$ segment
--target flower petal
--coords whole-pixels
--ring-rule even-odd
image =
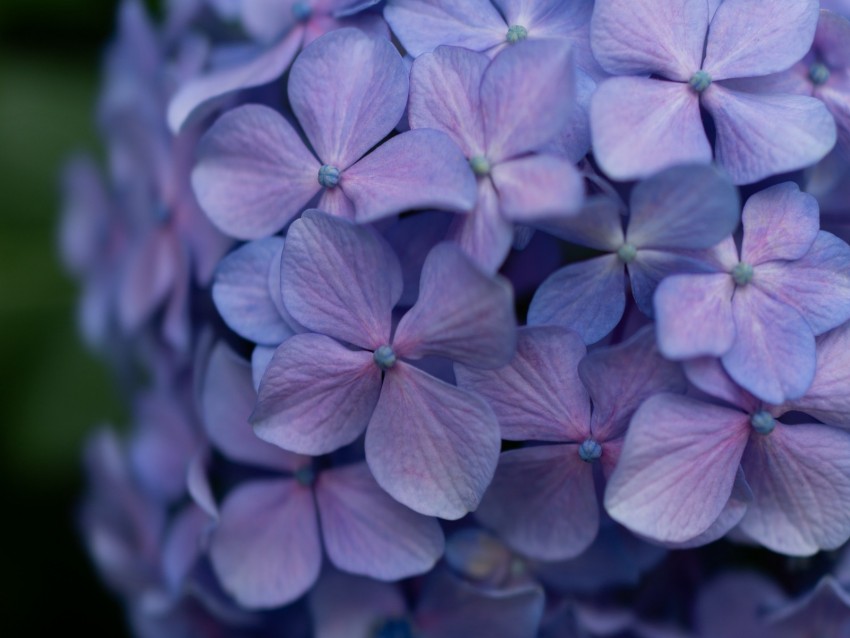
[[[575,215],[580,209],[584,192],[584,180],[576,168],[570,161],[553,155],[537,154],[501,163],[493,167],[492,178],[498,193],[502,213],[508,219],[515,222],[531,222],[537,219]]]
[[[590,118],[595,157],[607,175],[616,180],[634,179],[648,176],[676,164],[691,163],[709,164],[712,157],[711,147],[705,134],[699,108],[699,100],[687,84],[635,77],[619,77],[606,80],[600,84],[591,101]]]
[[[508,451],[502,454],[494,478],[475,515],[483,525],[495,531],[515,550],[529,557],[544,560],[560,560],[574,557],[583,552],[592,542],[596,536],[599,524],[599,510],[594,483],[592,465],[579,458],[578,445],[549,445]]]
[[[447,384],[409,365],[399,362],[386,376],[379,401],[366,435],[366,459],[376,480],[393,498],[422,514],[456,520],[476,508],[495,471],[500,449],[499,426],[494,414],[484,401],[468,392]]]
[[[760,406],[761,402],[734,382],[724,369],[719,359],[712,357],[700,357],[683,362],[683,368],[688,380],[698,389],[713,397],[723,400],[747,412],[755,412]]]
[[[624,242],[622,206],[609,196],[589,196],[578,213],[567,217],[551,218],[534,225],[546,232],[569,242],[608,252],[616,252]]]
[[[503,438],[511,440],[563,441],[580,442],[589,435],[590,403],[588,395],[578,376],[578,362],[586,353],[585,345],[576,333],[559,327],[544,326],[519,328],[516,353],[508,365],[492,370],[482,370],[456,365],[455,371],[459,386],[485,398],[498,418]]]
[[[376,626],[387,618],[397,618],[405,615],[406,607],[402,594],[396,586],[368,578],[352,576],[328,569],[324,571],[309,599],[315,638],[350,638],[354,636],[369,636]]]
[[[288,92],[293,111],[321,161],[344,171],[390,132],[398,123],[404,111],[408,96],[408,71],[395,47],[387,40],[370,37],[358,29],[344,28],[327,33],[306,47],[293,64],[289,79]]]
[[[294,601],[311,588],[319,575],[322,553],[312,491],[297,484],[293,479],[253,481],[239,486],[227,496],[222,507],[220,522],[212,536],[210,554],[214,569],[223,588],[243,606],[254,609],[277,607]]]
[[[199,143],[198,162],[192,174],[192,186],[201,206],[215,225],[225,233],[239,239],[256,239],[275,233],[300,212],[320,190],[318,179],[319,163],[306,148],[291,125],[276,111],[261,105],[245,105],[229,111],[215,122]]]
[[[753,266],[772,260],[796,260],[802,258],[809,250],[819,231],[819,214],[817,200],[807,193],[803,193],[794,182],[786,182],[762,190],[752,195],[746,202],[742,215],[744,230],[741,261]]]
[[[310,329],[365,348],[374,349],[389,342],[392,310],[401,295],[403,285],[401,267],[391,247],[373,230],[312,210],[293,223],[289,231],[281,267],[283,300],[286,308],[298,322]]]
[[[722,512],[732,492],[737,470],[749,436],[749,426],[746,414],[678,395],[660,394],[650,398],[637,410],[628,430],[619,463],[608,483],[605,496],[605,508],[613,518],[638,534],[663,542],[681,542],[689,540],[706,531]]]
[[[286,340],[276,351],[261,382],[257,405],[250,419],[258,437],[281,448],[304,454],[317,455],[329,453],[352,442],[362,433],[372,416],[381,388],[381,369],[374,363],[372,353],[367,351],[351,351],[324,335],[312,334],[301,334]]]
[[[416,129],[401,134],[384,143],[343,173],[340,186],[353,203],[357,222],[364,223],[409,210],[434,208],[452,211],[468,211],[475,205],[476,191],[475,177],[467,161],[456,144],[443,132],[431,129]]]
[[[375,481],[364,462],[323,471],[316,482],[316,496],[325,547],[331,562],[339,568],[349,572],[383,580],[396,580],[428,572],[443,553],[444,539],[439,523],[434,519],[414,512],[390,497]]]
[[[402,317],[393,340],[393,346],[399,356],[413,358],[433,355],[448,358],[466,365],[483,368],[493,368],[506,364],[514,354],[516,340],[516,326],[512,289],[508,281],[498,276],[490,276],[481,271],[454,243],[444,242],[434,247],[426,258],[422,271],[419,298],[411,310]]]
[[[465,253],[484,269],[489,272],[496,272],[503,263],[511,247],[514,233],[512,224],[504,219],[501,214],[497,193],[490,177],[478,180],[476,204],[471,212],[458,218],[450,231],[450,237],[463,248]]]

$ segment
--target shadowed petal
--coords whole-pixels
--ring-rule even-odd
[[[710,163],[712,154],[703,126],[699,110],[699,100],[686,84],[634,77],[616,77],[602,82],[591,100],[590,117],[595,157],[607,175],[618,180],[633,179],[648,176],[672,165],[686,163]]]
[[[397,258],[387,243],[369,228],[361,227],[317,211],[311,211],[293,223],[289,231],[281,267],[283,300],[287,309],[297,321],[310,329],[365,348],[374,349],[389,342],[392,309],[401,295],[403,286],[401,267]]]
[[[836,143],[836,127],[832,116],[821,101],[807,96],[780,94],[762,94],[733,90],[714,83],[703,94],[703,103],[713,117],[717,131],[715,154],[717,163],[727,172],[736,184],[749,184],[773,174],[786,172],[812,165],[824,157]]]
[[[689,540],[706,531],[722,512],[731,495],[736,473],[750,433],[746,415],[740,412],[704,403],[678,395],[660,394],[650,398],[637,410],[627,432],[623,449],[616,469],[608,482],[605,498],[605,508],[613,518],[635,532],[662,542],[681,542]]]
[[[625,276],[623,264],[616,255],[605,255],[569,265],[550,275],[537,289],[529,309],[528,321],[530,325],[542,325],[551,324],[563,326],[579,333],[586,343],[595,343],[608,334],[619,322],[625,306]]]
[[[820,425],[779,425],[768,435],[754,435],[742,461],[747,480],[754,494],[754,500],[741,524],[743,531],[771,550],[792,555],[811,555],[822,549],[836,549],[850,537],[850,434],[844,431]]]
[[[422,514],[456,520],[476,508],[495,471],[500,449],[499,427],[495,415],[483,400],[467,392],[445,383],[407,364],[399,363],[386,375],[379,402],[366,435],[366,459],[377,481],[393,498]]]
[[[595,538],[599,523],[599,510],[594,486],[592,465],[579,458],[578,445],[550,445],[508,451],[501,456],[494,478],[475,515],[483,524],[498,533],[508,545],[524,555],[543,560],[560,560],[574,557],[584,551]]]
[[[419,299],[410,311],[400,320],[393,342],[397,354],[402,357],[417,358],[429,355],[442,356],[473,367],[491,368],[503,365],[509,361],[515,351],[516,331],[512,289],[508,281],[498,276],[490,276],[481,271],[454,243],[444,242],[433,248],[426,259],[422,270]]]
[[[312,593],[309,601],[314,624],[315,638],[348,638],[369,636],[378,624],[387,618],[403,617],[406,612],[406,604],[397,586],[367,578],[351,576],[332,570],[325,570]]]
[[[698,597],[694,615],[695,624],[701,636],[722,636],[726,638],[751,638],[755,636],[764,635],[763,610],[781,608],[787,604],[786,596],[778,585],[766,577],[755,572],[726,572],[703,587]]]
[[[535,227],[569,242],[608,252],[615,252],[624,244],[623,219],[620,205],[612,198],[605,196],[589,196],[577,215],[548,219],[536,224]]]
[[[164,301],[176,283],[180,266],[180,249],[175,236],[163,228],[156,228],[141,238],[128,250],[117,295],[118,317],[122,328],[128,332],[135,332],[150,318],[152,314]]]
[[[240,239],[256,239],[273,234],[299,213],[321,188],[317,178],[320,165],[300,140],[292,126],[276,111],[262,105],[245,105],[232,110],[220,117],[199,143],[198,162],[192,174],[192,184],[200,205],[217,227],[227,234]]]
[[[817,0],[775,0],[769,3],[754,3],[748,0],[723,0],[712,19],[706,44],[706,54],[702,67],[715,81],[728,78],[762,76],[788,69],[805,55],[811,46],[817,25],[819,4]]]
[[[366,223],[408,210],[433,208],[454,211],[468,211],[475,205],[476,191],[475,177],[467,161],[456,144],[444,133],[431,129],[417,129],[402,133],[383,144],[343,173],[340,187],[353,202],[358,223]]]
[[[713,250],[640,249],[633,260],[627,264],[627,269],[632,295],[640,311],[650,318],[654,316],[653,297],[658,284],[667,277],[678,274],[705,273],[716,273],[719,267]],[[731,267],[737,263],[737,253]],[[733,241],[731,234],[727,240]]]
[[[476,205],[471,212],[457,219],[450,232],[450,238],[460,245],[469,256],[487,272],[496,272],[504,261],[510,249],[513,239],[513,225],[501,216],[498,196],[491,179],[486,178],[478,180]]]
[[[316,495],[325,547],[331,561],[339,568],[348,572],[365,575],[382,580],[397,580],[429,571],[443,553],[444,539],[439,523],[435,520],[412,511],[389,496],[374,480],[365,462],[331,469],[321,473],[316,483]]]
[[[744,230],[741,260],[753,266],[772,260],[796,260],[802,258],[809,250],[819,231],[819,213],[817,200],[807,193],[803,193],[794,182],[785,182],[757,192],[747,200],[742,215]]]
[[[282,448],[304,454],[316,455],[328,453],[352,442],[363,432],[375,408],[381,387],[381,369],[374,363],[372,352],[348,350],[332,339],[319,334],[302,334],[290,338],[277,349],[261,382],[257,405],[250,419],[258,437]]]
[[[578,335],[570,330],[552,326],[519,328],[516,353],[508,365],[492,370],[482,370],[456,365],[455,371],[459,386],[480,395],[486,399],[498,418],[503,438],[512,440],[564,441],[581,442],[589,435],[590,405],[588,395],[578,376],[578,363],[586,352],[586,347]]]
[[[212,563],[222,587],[243,606],[252,609],[276,607],[294,601],[311,588],[318,576],[321,565],[322,553],[312,491],[291,480],[252,481],[235,489],[227,497],[222,507],[220,522],[213,535],[210,548]]]
[[[239,0],[241,22],[246,32],[255,39],[263,41],[272,41],[297,23],[294,7],[298,0]]]
[[[401,119],[408,97],[408,71],[396,49],[388,40],[370,37],[355,28],[343,28],[328,33],[307,46],[292,66],[288,88],[288,93],[293,111],[321,161],[343,171],[389,133]]]
[[[720,356],[732,347],[736,334],[732,308],[732,297],[736,287],[731,276],[725,273],[702,275],[673,275],[663,280],[656,289],[654,304],[659,350],[666,357],[679,360],[706,355]]]
[[[701,357],[683,362],[683,368],[688,380],[700,390],[716,398],[722,399],[747,412],[755,412],[759,407],[761,402],[734,382],[724,369],[719,359],[712,357]]]
[[[616,75],[647,75],[655,73],[670,79],[687,81],[700,66],[709,18],[706,0],[598,0],[595,5],[591,26],[591,42],[595,58],[607,72]]]
[[[538,219],[574,215],[579,211],[584,192],[584,180],[574,165],[568,160],[552,155],[539,154],[524,157],[499,164],[493,168],[492,178],[499,195],[501,211],[506,218],[515,222],[531,222]]]

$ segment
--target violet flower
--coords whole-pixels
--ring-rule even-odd
[[[388,41],[370,38],[356,29],[339,29],[320,38],[306,48],[293,65],[289,81],[289,97],[296,117],[302,126],[313,151],[303,144],[296,129],[273,109],[258,105],[246,105],[230,111],[220,118],[202,140],[192,181],[200,203],[214,223],[229,235],[243,239],[261,238],[277,232],[320,194],[319,207],[335,214],[368,222],[412,208],[432,207],[463,211],[474,206],[474,176],[456,145],[443,133],[432,130],[409,131],[392,138],[371,151],[396,126],[404,110],[408,94],[408,72],[398,52]]]
[[[328,453],[354,441],[366,429],[366,459],[379,484],[396,499],[420,513],[455,519],[475,509],[492,476],[498,457],[500,441],[496,418],[484,400],[434,377],[407,362],[427,356],[442,357],[476,367],[497,367],[510,359],[515,345],[515,326],[511,290],[507,282],[481,273],[454,244],[443,243],[435,247],[424,261],[418,302],[405,314],[392,335],[392,310],[402,292],[402,269],[388,245],[371,230],[317,211],[307,213],[290,227],[282,264],[283,300],[288,311],[303,327],[316,332],[289,337],[276,351],[260,384],[259,401],[251,419],[258,436],[287,450],[314,455]]]
[[[752,183],[770,175],[810,166],[826,155],[836,141],[835,121],[822,103],[808,96],[792,95],[759,82],[759,77],[788,69],[805,55],[812,43],[818,17],[818,0],[780,0],[768,3],[754,3],[747,0],[728,0],[710,5],[706,0],[597,0],[591,24],[591,41],[595,57],[607,72],[621,76],[602,82],[592,98],[590,112],[594,154],[606,174],[618,180],[641,178],[674,164],[692,162],[709,163],[713,157],[737,184]],[[703,126],[700,107],[704,107],[714,120],[716,139],[714,153]]]

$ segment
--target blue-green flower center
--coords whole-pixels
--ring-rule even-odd
[[[520,25],[513,25],[509,27],[506,37],[507,42],[512,44],[525,39],[528,37],[528,30],[524,26]]]
[[[764,435],[768,435],[775,429],[776,421],[770,413],[764,410],[760,410],[751,415],[750,419],[750,423],[753,429],[758,433]]]
[[[810,65],[808,76],[812,83],[818,86],[824,84],[829,80],[830,72],[828,68],[823,63],[817,62]]]
[[[309,487],[314,484],[316,477],[314,470],[310,465],[299,469],[295,471],[294,476],[295,480],[302,486]]]
[[[416,638],[413,629],[409,620],[405,618],[391,618],[378,625],[373,634],[373,638]]]
[[[739,262],[732,270],[731,274],[736,284],[740,286],[745,286],[751,282],[754,274],[754,270],[752,266],[743,262]]]
[[[617,250],[617,256],[622,262],[627,264],[632,262],[635,258],[637,254],[637,248],[633,244],[629,243],[625,243]]]
[[[309,3],[305,1],[297,1],[292,7],[292,11],[293,15],[297,21],[306,21],[311,17],[312,13],[312,9]]]
[[[338,168],[331,165],[325,164],[319,169],[318,176],[318,180],[321,185],[326,188],[333,188],[338,185],[340,178],[340,172]]]
[[[484,155],[476,155],[469,159],[469,164],[475,174],[481,177],[489,175],[491,168],[489,160]]]
[[[388,370],[394,366],[397,360],[396,354],[395,353],[390,345],[383,345],[374,351],[373,358],[374,362],[384,371]]]
[[[598,460],[602,454],[602,445],[592,438],[588,438],[579,445],[578,454],[582,460],[589,463]]]
[[[698,93],[701,93],[707,89],[712,83],[712,78],[708,73],[702,70],[699,70],[691,77],[688,83],[692,90]]]

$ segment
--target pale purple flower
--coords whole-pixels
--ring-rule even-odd
[[[804,395],[815,374],[815,337],[850,319],[850,247],[838,238],[818,229],[818,206],[813,197],[800,191],[794,183],[784,183],[758,192],[747,201],[742,214],[744,231],[740,257],[731,239],[720,246],[718,252],[722,269],[714,273],[673,275],[663,280],[656,291],[654,302],[659,348],[666,357],[680,360],[707,355],[721,357],[724,368],[737,383],[762,399],[775,404]]]
[[[821,102],[810,97],[792,94],[759,82],[760,77],[786,70],[805,55],[812,43],[818,17],[818,0],[783,0],[767,3],[733,0],[710,4],[705,0],[597,0],[592,20],[591,41],[596,59],[607,72],[620,76],[602,82],[591,100],[590,116],[594,155],[607,175],[619,180],[640,178],[677,163],[697,162],[708,163],[713,159],[739,184],[752,183],[770,175],[810,166],[826,155],[836,141],[835,121]],[[717,134],[713,150],[702,124],[701,106],[712,116]]]
[[[430,129],[411,131],[393,137],[370,152],[395,127],[403,113],[408,97],[408,72],[398,52],[388,41],[371,38],[356,29],[341,29],[325,35],[306,48],[293,65],[289,81],[289,99],[313,151],[302,142],[297,130],[276,111],[261,105],[245,105],[223,115],[203,138],[192,181],[200,203],[214,223],[228,234],[243,239],[261,238],[277,232],[319,195],[319,208],[366,223],[407,209],[432,207],[463,211],[474,206],[475,178],[457,146],[444,133]]]
[[[482,399],[436,378],[407,362],[431,355],[479,367],[501,366],[514,354],[515,326],[510,285],[477,269],[453,243],[438,244],[426,258],[422,271],[419,298],[392,332],[392,310],[402,293],[402,271],[389,246],[372,230],[320,212],[308,212],[289,229],[282,265],[283,301],[288,311],[302,326],[316,333],[292,336],[276,350],[261,383],[257,407],[251,418],[258,436],[285,449],[312,455],[324,454],[351,443],[366,430],[366,459],[379,484],[399,501],[421,513],[455,519],[475,509],[495,470],[500,442],[496,417]]]

